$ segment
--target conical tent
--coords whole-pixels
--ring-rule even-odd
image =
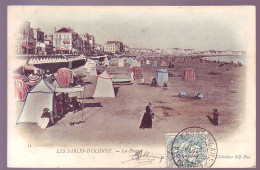
[[[113,88],[112,76],[111,78],[109,74],[108,74],[106,70],[103,73],[97,76],[97,82],[96,87],[94,92],[93,97],[115,97],[114,86]]]
[[[161,63],[161,67],[162,65],[163,67],[167,66],[165,61],[162,61]]]
[[[53,117],[56,112],[55,109],[55,87],[44,79],[41,79],[28,93],[22,110],[18,118],[17,123],[17,124],[22,123],[39,123],[41,120],[41,115],[43,114],[43,110],[44,108],[48,108],[50,113],[51,113],[51,119],[53,122]]]
[[[167,83],[168,83],[168,71],[164,69],[161,69],[157,70],[157,83],[158,85],[162,85],[164,82]]]
[[[134,59],[131,64],[130,67],[130,68],[135,67],[140,67],[141,65],[138,61]]]
[[[51,84],[56,87],[60,87],[60,86],[57,82],[56,80]]]
[[[157,67],[157,61],[154,61],[152,64],[152,66],[153,68]]]

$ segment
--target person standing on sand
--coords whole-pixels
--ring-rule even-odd
[[[154,114],[152,112],[152,104],[153,103],[149,102],[149,105],[146,106],[146,112],[144,114],[139,128],[143,129],[148,128],[152,128],[152,120],[154,116]]]
[[[134,80],[134,72],[132,71],[130,75],[131,77],[131,82],[135,81]]]
[[[213,114],[213,121],[215,126],[218,126],[218,119],[219,115],[217,109],[215,108],[212,110],[214,111]]]

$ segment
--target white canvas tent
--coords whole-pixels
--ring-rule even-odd
[[[130,68],[135,67],[141,67],[141,64],[135,59],[134,59],[131,64],[130,67]]]
[[[113,86],[112,77],[108,74],[106,70],[101,74],[99,76],[98,74],[96,87],[94,92],[93,97],[113,97],[114,99],[115,95],[114,88]]]
[[[148,60],[146,60],[146,65],[150,65],[150,61]]]
[[[20,114],[16,123],[18,124],[21,123],[38,123],[38,125],[41,121],[41,117],[43,113],[43,108],[48,108],[50,113],[51,113],[51,120],[53,123],[53,118],[56,112],[55,108],[55,87],[44,79],[41,79],[28,93],[22,110]]]
[[[124,67],[124,59],[123,58],[119,58],[118,61],[118,66],[120,67]]]
[[[96,67],[91,67],[90,72],[91,77],[92,76],[96,76],[97,75],[97,71]]]
[[[105,66],[109,66],[109,61],[107,57],[104,59],[104,64]]]
[[[60,87],[60,86],[56,80],[51,84],[57,88]]]
[[[96,67],[96,62],[93,60],[89,60],[85,63],[84,68],[88,69],[87,70],[87,72],[90,72],[92,67]]]

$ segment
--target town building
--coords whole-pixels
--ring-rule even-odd
[[[34,37],[33,27],[32,29],[31,27],[31,23],[26,21],[21,24],[18,34],[17,47],[17,54],[35,54],[36,50],[35,44],[36,46],[36,41]]]
[[[53,44],[55,52],[55,53],[62,54],[78,54],[82,52],[82,38],[80,38],[79,34],[74,31],[73,29],[64,27],[60,29],[53,34]]]
[[[124,52],[124,47],[122,42],[116,41],[109,41],[105,43],[104,46],[104,51],[108,53],[115,53],[113,54],[117,53],[118,54]]]

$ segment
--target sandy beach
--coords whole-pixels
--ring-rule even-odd
[[[101,146],[104,144],[127,145],[126,144],[151,145],[163,145],[165,133],[173,132],[177,132],[187,127],[201,127],[206,129],[212,133],[217,140],[225,140],[226,137],[231,135],[236,131],[245,115],[244,109],[245,75],[246,66],[235,66],[235,64],[224,64],[224,67],[216,68],[220,63],[211,61],[207,62],[196,59],[187,58],[181,61],[175,60],[175,68],[162,67],[152,68],[152,65],[145,65],[142,69],[144,76],[145,84],[141,86],[141,79],[136,79],[132,85],[121,85],[119,88],[115,98],[106,98],[84,99],[84,103],[96,103],[101,102],[102,107],[87,107],[83,110],[75,113],[69,113],[54,125],[46,129],[42,129],[36,124],[23,124],[15,125],[15,127],[25,139],[35,146],[51,146],[92,145],[97,144]],[[161,68],[168,69],[171,76],[169,76],[168,89],[164,91],[162,87],[151,87],[151,78],[156,76],[156,70]],[[148,101],[153,103],[155,117],[153,120],[153,129],[138,129]],[[89,82],[85,85],[85,97],[91,97],[94,92],[96,81],[96,77],[90,76],[86,72],[83,67],[73,70],[78,74],[86,75],[85,82]],[[125,63],[125,67],[109,66],[107,68],[108,73],[115,78],[130,78],[130,67]],[[192,82],[183,80],[183,72],[185,68],[194,68],[196,76],[196,81]],[[219,112],[219,126],[215,126],[211,124],[207,117],[208,116],[212,117],[213,108],[217,108]],[[24,102],[16,102],[17,110],[17,117],[18,117]],[[206,98],[200,99],[196,99],[192,98],[200,91]],[[70,122],[85,120],[85,122],[71,127]],[[181,98],[176,96],[181,91],[185,91],[187,97]],[[162,59],[157,59],[159,65],[161,60],[166,60],[168,65],[170,59]]]

